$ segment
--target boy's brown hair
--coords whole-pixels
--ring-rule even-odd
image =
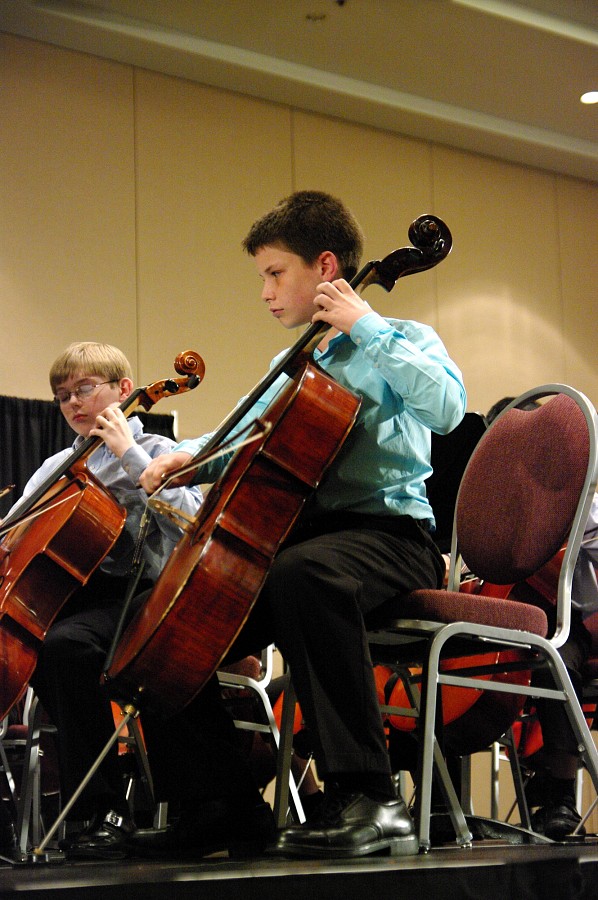
[[[343,277],[349,280],[356,274],[363,250],[363,233],[352,213],[338,199],[327,193],[312,190],[296,192],[283,199],[270,211],[255,222],[242,243],[243,248],[252,257],[264,246],[278,245],[299,256],[308,264],[312,264],[323,251],[330,251],[335,254]]]

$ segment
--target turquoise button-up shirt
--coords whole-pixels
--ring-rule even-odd
[[[380,515],[405,515],[434,524],[433,514],[426,496],[425,481],[431,472],[430,457],[431,432],[448,433],[458,425],[466,411],[466,394],[460,371],[451,359],[435,331],[429,326],[412,321],[386,319],[372,311],[360,318],[353,327],[349,336],[342,333],[332,337],[325,352],[315,351],[314,358],[322,369],[341,384],[360,395],[362,402],[356,423],[316,494],[315,509],[323,511],[341,510]],[[288,380],[283,374],[259,399],[231,434],[238,432],[262,414]],[[223,470],[227,460],[220,458],[200,467],[194,481],[204,483],[213,482]],[[205,435],[200,438],[181,442],[175,449],[197,456],[211,435]],[[283,354],[273,360],[273,366]]]

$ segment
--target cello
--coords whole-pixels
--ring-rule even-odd
[[[25,692],[36,665],[39,648],[57,614],[75,590],[86,583],[114,545],[125,524],[126,511],[86,466],[86,461],[102,442],[101,437],[89,436],[74,449],[52,474],[0,523],[0,688],[0,719],[4,718]],[[176,357],[174,368],[183,377],[166,379],[133,391],[119,407],[127,415],[139,406],[148,411],[158,400],[191,390],[199,384],[206,368],[201,357],[192,351],[185,351]]]
[[[116,681],[120,692],[171,717],[190,703],[218,667],[248,617],[278,549],[289,534],[305,504],[317,488],[349,434],[359,412],[360,398],[333,380],[310,359],[313,350],[330,326],[326,323],[314,322],[216,431],[201,452],[183,471],[199,466],[251,409],[259,397],[284,373],[289,380],[254,426],[249,441],[238,449],[215,484],[194,521],[183,526],[184,533],[144,605],[125,629],[103,678],[105,683]],[[413,246],[398,249],[380,261],[368,262],[350,283],[353,288],[377,283],[389,292],[400,277],[433,267],[447,256],[453,243],[449,230],[441,220],[428,215],[415,220],[407,231]]]

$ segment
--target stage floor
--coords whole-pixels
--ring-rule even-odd
[[[177,900],[181,898],[216,898],[220,900],[321,900],[345,900],[346,896],[374,897],[378,900],[394,900],[411,897],[421,900],[462,900],[468,898],[479,900],[594,900],[598,895],[598,841],[579,845],[506,845],[483,841],[466,850],[453,845],[414,857],[394,859],[387,856],[348,861],[285,861],[265,857],[249,861],[233,861],[223,854],[190,862],[129,859],[117,862],[78,862],[42,863],[14,866],[0,863],[0,898],[16,896],[24,899],[104,900],[125,897],[129,900]]]

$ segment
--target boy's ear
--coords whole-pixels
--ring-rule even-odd
[[[323,251],[318,258],[322,277],[322,281],[331,281],[340,277],[340,270],[337,258],[332,251]]]
[[[120,396],[119,398],[121,402],[125,400],[132,392],[134,388],[133,382],[129,377],[125,377],[120,380],[119,384],[120,388]]]

